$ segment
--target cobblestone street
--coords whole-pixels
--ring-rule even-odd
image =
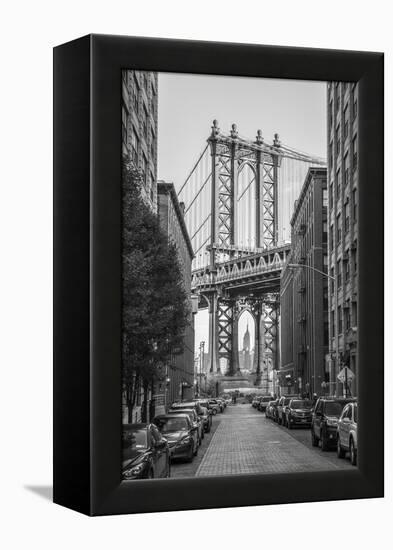
[[[172,467],[172,477],[211,476],[241,474],[282,473],[346,469],[353,469],[348,460],[337,458],[335,451],[325,452],[311,446],[310,429],[295,429],[290,431],[265,418],[264,414],[247,405],[228,406],[224,413],[213,417],[213,428],[211,434],[206,434],[199,451],[198,455],[191,464],[176,463]]]

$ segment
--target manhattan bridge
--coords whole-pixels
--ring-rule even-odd
[[[241,137],[234,123],[228,135],[221,132],[215,119],[207,144],[178,193],[179,199],[185,205],[184,216],[195,254],[192,267],[192,292],[198,296],[198,309],[208,309],[209,321],[208,361],[207,370],[210,376],[218,377],[228,387],[239,385],[237,381],[248,378],[249,383],[267,390],[272,371],[279,368],[279,304],[281,272],[290,252],[290,218],[309,167],[327,164],[322,160],[284,145],[276,133],[272,143],[265,142],[259,129],[254,141]],[[238,327],[239,317],[247,310],[254,320],[254,358],[251,375],[246,378],[239,368]]]

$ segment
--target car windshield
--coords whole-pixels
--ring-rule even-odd
[[[140,429],[123,429],[123,451],[125,456],[133,451],[147,448],[147,433],[145,427]]]
[[[195,418],[194,415],[195,411],[194,410],[180,409],[173,409],[175,410],[171,410],[168,412],[172,415],[179,414],[187,414],[191,420]]]
[[[291,400],[291,398],[285,398],[283,402],[283,406],[284,405],[290,404],[289,403]]]
[[[345,403],[333,401],[331,402],[326,402],[325,405],[325,414],[328,416],[340,416],[340,415],[345,404]]]
[[[156,422],[159,428],[162,433],[166,433],[179,431],[183,431],[188,429],[188,425],[186,417],[179,417],[177,418],[161,418]]]
[[[293,408],[311,408],[312,406],[312,402],[308,400],[296,400],[292,401],[291,406]]]

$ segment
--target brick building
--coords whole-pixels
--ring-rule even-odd
[[[281,366],[278,376],[278,382],[282,393],[288,394],[293,393],[321,394],[326,392],[328,373],[326,366],[326,356],[328,352],[328,278],[322,274],[327,272],[328,257],[327,252],[327,169],[319,167],[309,169],[298,199],[295,203],[294,211],[291,221],[291,257],[282,273],[280,294],[281,304]],[[291,264],[299,265],[304,267],[290,267]]]
[[[122,70],[122,140],[123,154],[130,157],[134,165],[141,171],[143,178],[142,196],[155,212],[157,204],[156,182],[157,178],[157,138],[158,80],[157,73],[144,71]]]
[[[157,192],[158,214],[161,226],[167,234],[169,238],[177,247],[179,260],[182,270],[185,290],[190,299],[190,308],[192,312],[191,291],[191,264],[194,254],[183,216],[184,205],[178,201],[177,195],[173,184],[159,181],[157,185]],[[165,401],[167,405],[177,400],[190,398],[194,396],[194,315],[195,311],[190,314],[190,321],[184,335],[184,351],[180,355],[174,352],[167,367],[166,378],[169,382],[158,388],[160,394],[165,393]]]
[[[357,279],[358,203],[358,91],[356,83],[332,82],[327,84],[328,146],[328,226],[329,230],[328,251],[330,274],[336,278],[329,284],[329,365],[332,393],[343,394],[342,384],[337,381],[337,374],[344,366],[348,366],[356,375],[357,369]],[[357,377],[350,388],[352,395],[356,395]]]

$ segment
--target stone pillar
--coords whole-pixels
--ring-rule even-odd
[[[262,335],[261,318],[261,312],[259,307],[255,317],[255,334],[254,357],[254,365],[256,376],[255,385],[258,386],[261,384],[262,378],[261,366],[262,362],[262,343],[263,339]]]
[[[220,370],[218,362],[217,322],[217,294],[212,294],[209,298],[209,364],[208,368],[209,372],[213,374]]]
[[[240,373],[239,360],[238,332],[238,318],[236,305],[234,305],[232,312],[232,354],[231,361],[230,370],[228,374],[231,376]]]

